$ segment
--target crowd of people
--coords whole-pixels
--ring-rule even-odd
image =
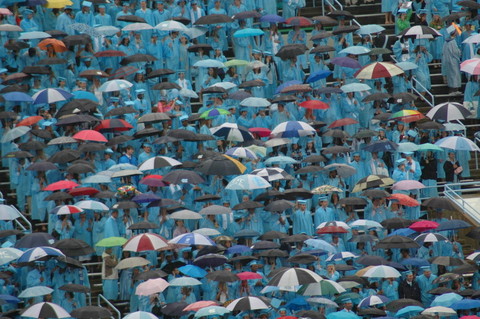
[[[475,298],[480,276],[474,252],[467,264],[458,231],[471,225],[451,226],[447,207],[421,206],[423,199],[439,197],[438,181],[454,183],[470,177],[470,151],[440,148],[432,144],[447,136],[461,136],[465,133],[446,121],[418,121],[406,115],[391,119],[393,113],[418,110],[415,103],[431,89],[429,66],[440,67],[452,99],[463,100],[466,112],[478,115],[478,76],[460,73],[460,61],[479,57],[474,41],[467,41],[477,30],[476,2],[466,0],[463,7],[454,1],[381,1],[386,24],[395,24],[397,35],[413,26],[431,26],[433,36],[399,36],[391,45],[379,25],[367,30],[351,25],[353,15],[326,5],[327,14],[310,20],[298,15],[308,10],[303,0],[273,1],[258,0],[208,1],[77,1],[3,1],[0,11],[1,145],[2,165],[9,169],[9,187],[17,193],[15,207],[33,221],[34,232],[51,234],[51,242],[74,239],[95,249],[75,258],[79,261],[102,261],[102,293],[109,301],[128,300],[128,312],[147,311],[159,316],[185,317],[194,313],[166,311],[169,304],[211,301],[222,307],[243,296],[268,296],[267,308],[238,308],[224,316],[276,318],[294,315],[300,310],[315,310],[299,316],[336,319],[377,316],[411,317],[430,307],[445,306],[461,315],[477,314],[480,306],[457,308],[453,302]],[[23,299],[23,309],[46,300],[58,304],[68,312],[87,305],[86,293],[65,289],[65,285],[76,284],[90,288],[91,270],[77,262],[40,256],[21,263],[2,255],[12,247],[31,248],[44,245],[39,241],[24,245],[16,234],[10,212],[0,216],[2,263],[0,298],[13,297],[0,305],[5,316],[14,316],[22,291],[40,286],[53,288]],[[323,277],[320,284],[289,286],[269,283],[293,266]],[[358,80],[355,73],[367,64],[388,61],[403,69],[397,75]],[[167,247],[122,251],[123,241],[143,233],[160,234]],[[142,282],[163,276],[171,285],[148,295],[137,293]],[[358,274],[367,266],[386,265],[386,274]],[[202,236],[203,241],[177,246],[178,238]],[[133,257],[143,257],[141,263],[119,269],[119,263]],[[414,309],[387,306],[404,297]],[[406,242],[404,248],[382,244],[397,237]],[[232,187],[243,177],[251,184],[238,188]],[[433,222],[427,227],[413,227],[418,220]],[[218,279],[231,273],[239,275],[238,279]],[[381,183],[369,184],[371,176],[382,179]],[[389,187],[403,182],[410,187]],[[472,267],[463,272],[452,267]],[[467,84],[462,89],[462,76],[466,76]]]

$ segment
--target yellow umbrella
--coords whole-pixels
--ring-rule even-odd
[[[49,0],[45,6],[47,8],[59,8],[57,9],[63,8],[66,6],[74,5],[73,4],[73,2],[69,0]]]
[[[246,170],[246,166],[244,165],[239,161],[227,155],[223,154],[221,155],[225,157],[234,163],[238,168],[241,171],[242,175],[245,171]]]
[[[367,271],[373,267],[375,266],[369,266],[367,267],[362,269],[356,272],[355,275],[360,277],[364,275]]]

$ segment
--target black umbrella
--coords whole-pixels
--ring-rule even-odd
[[[309,264],[314,262],[318,260],[318,257],[315,256],[307,253],[299,253],[287,259],[288,262],[299,264]]]
[[[133,230],[139,230],[154,229],[158,229],[159,227],[157,224],[146,221],[140,221],[142,222],[138,222],[129,226],[128,229]]]
[[[254,230],[247,229],[243,229],[233,234],[233,237],[238,238],[248,238],[259,237],[261,234],[258,232]]]
[[[180,317],[185,315],[188,314],[188,311],[183,311],[187,305],[189,304],[183,301],[179,301],[181,302],[175,302],[167,304],[163,306],[161,312],[165,315],[172,317]]]
[[[292,243],[303,242],[313,237],[303,234],[294,234],[282,240],[282,242],[288,243]]]
[[[423,307],[423,304],[419,301],[414,299],[402,298],[404,299],[399,299],[391,301],[391,302],[386,305],[387,310],[393,313],[398,311],[399,310],[408,306],[418,306]]]
[[[351,20],[354,19],[354,15],[350,12],[345,10],[336,10],[327,14],[327,16],[332,18],[339,19]]]
[[[339,204],[342,205],[359,206],[363,206],[368,204],[366,200],[362,198],[356,197],[346,197],[339,200]]]
[[[401,93],[393,94],[391,98],[386,101],[389,103],[395,103],[400,104],[409,103],[417,99],[418,97],[415,95],[411,93],[407,92],[403,92]]]
[[[232,18],[238,20],[242,19],[255,18],[260,18],[262,15],[257,11],[242,11],[244,12],[240,12],[234,15]]]
[[[381,240],[376,244],[375,248],[391,249],[394,248],[418,248],[421,246],[412,239],[408,237],[402,236],[394,235],[385,238]]]
[[[458,258],[451,257],[447,256],[437,256],[439,257],[430,258],[429,261],[432,264],[436,264],[446,266],[458,266],[463,265],[466,263],[464,261]]]
[[[226,23],[233,22],[232,18],[226,15],[222,14],[212,14],[201,17],[195,21],[194,25],[206,25],[211,24]]]
[[[110,191],[100,191],[100,192],[92,196],[95,198],[113,198],[115,197],[115,193]]]
[[[60,289],[60,290],[72,292],[83,293],[88,293],[90,292],[90,288],[89,287],[78,284],[66,284],[58,288]]]
[[[162,82],[156,84],[151,88],[154,90],[165,90],[176,89],[180,90],[181,88],[178,84],[171,82]]]
[[[156,69],[147,74],[147,78],[149,78],[162,77],[166,75],[175,74],[175,71],[174,71],[170,69]]]
[[[55,242],[55,238],[49,234],[47,233],[41,232],[37,232],[35,233],[27,234],[15,243],[15,248],[31,248],[43,246],[51,246]]]
[[[453,289],[445,287],[439,287],[432,289],[428,291],[429,294],[438,295],[443,295],[441,294],[456,292]]]
[[[204,180],[201,176],[194,172],[181,169],[180,169],[169,172],[165,175],[164,176],[162,180],[166,182],[178,185],[181,184],[200,184],[204,182]]]
[[[172,143],[180,141],[181,140],[174,137],[168,136],[162,136],[154,140],[153,144],[163,144]]]
[[[276,103],[283,102],[283,103],[294,102],[298,100],[298,98],[292,95],[280,95],[278,96],[277,96],[271,100],[272,103]]]
[[[35,156],[30,153],[26,151],[12,151],[14,152],[10,152],[5,155],[4,158],[32,158]],[[56,167],[55,168],[56,170]]]
[[[303,310],[296,313],[294,315],[302,318],[319,319],[324,319],[326,318],[325,315],[324,315],[317,311],[311,310]]]
[[[244,201],[234,206],[232,209],[235,210],[254,209],[264,207],[264,205],[256,201],[252,201],[248,200],[250,201]]]
[[[117,21],[134,22],[142,23],[146,23],[146,21],[144,18],[134,15],[123,15],[125,16],[121,16],[117,17]]]
[[[391,98],[391,95],[387,93],[379,92],[378,93],[374,93],[367,96],[362,100],[363,102],[380,101],[382,100]]]
[[[84,123],[91,123],[100,122],[100,120],[90,115],[86,114],[76,114],[74,115],[68,115],[62,116],[62,118],[57,121],[56,125],[59,126],[63,126],[79,124]]]
[[[323,167],[316,165],[308,165],[295,170],[295,174],[310,174],[319,172],[324,170]]]
[[[142,62],[153,62],[157,60],[158,60],[155,56],[147,54],[133,54],[135,55],[128,56],[122,59],[120,62],[121,65],[127,65],[131,63]]]
[[[89,35],[85,34],[80,34],[82,35],[71,35],[64,38],[60,41],[64,42],[67,47],[69,46],[80,45],[84,45],[92,41]]]
[[[125,143],[131,140],[133,140],[133,138],[132,136],[124,135],[118,135],[120,136],[116,136],[110,139],[109,140],[106,144],[106,146],[111,146]]]
[[[221,199],[222,198],[218,195],[210,194],[204,194],[206,195],[199,196],[194,199],[195,202],[204,202],[213,201]]]
[[[393,218],[392,218],[384,220],[381,223],[382,226],[388,229],[395,229],[406,228],[408,227],[416,221],[417,220],[409,220],[397,217]]]
[[[288,237],[289,236],[285,233],[277,231],[268,231],[260,236],[259,238],[262,240],[266,240],[281,239]]]
[[[462,210],[451,200],[445,197],[431,197],[421,202],[423,206],[431,208],[446,210],[462,212]]]
[[[51,139],[53,138],[53,134],[48,131],[47,131],[43,129],[35,129],[29,132],[32,134],[34,134],[33,135],[43,139]]]
[[[90,166],[91,165],[81,164],[73,164],[67,168],[67,172],[71,174],[83,174],[91,172],[95,172],[95,169]]]
[[[368,307],[370,308],[360,308],[357,313],[360,316],[386,316],[386,312],[384,310],[376,308]]]
[[[37,62],[37,65],[47,65],[62,64],[66,64],[68,61],[66,59],[51,57],[50,58],[46,58],[42,59]]]
[[[466,236],[467,236],[474,239],[480,239],[480,227],[476,227],[466,234]]]
[[[66,256],[73,257],[88,255],[93,253],[96,251],[92,247],[82,240],[73,238],[67,239],[60,240],[53,244],[52,247],[56,248],[63,252]]]
[[[304,44],[289,44],[282,46],[278,52],[277,52],[276,56],[281,58],[284,59],[294,58],[305,53],[306,50],[308,50],[308,46],[307,48]]]
[[[196,258],[194,259],[193,264],[199,267],[205,268],[210,267],[217,267],[222,265],[228,262],[228,258],[222,255],[216,254],[208,254]]]
[[[139,208],[140,206],[136,203],[133,201],[121,201],[119,202],[118,202],[111,207],[114,209],[130,209]]]
[[[251,249],[256,250],[260,250],[275,249],[280,247],[281,246],[277,243],[271,241],[267,241],[261,240],[263,241],[258,241],[254,243],[251,247]]]
[[[230,271],[224,270],[219,270],[208,273],[205,278],[215,281],[222,282],[234,282],[239,280],[239,279],[235,274]]]
[[[368,280],[365,278],[353,275],[354,276],[344,276],[338,279],[338,282],[346,282],[350,281],[358,283],[362,285],[366,285],[368,284]]]
[[[151,270],[147,271],[137,274],[134,278],[134,280],[143,280],[145,281],[149,279],[153,279],[167,277],[168,275],[168,273],[164,271],[157,269],[155,270]]]
[[[346,33],[351,33],[356,31],[360,29],[360,27],[356,25],[348,25],[344,26],[340,26],[334,30],[333,29],[332,34],[336,35]]]
[[[442,124],[434,121],[428,120],[424,121],[421,121],[417,122],[416,126],[420,129],[429,130],[440,130],[445,129],[445,126]]]
[[[284,193],[274,190],[267,190],[267,191],[260,194],[256,197],[253,199],[256,201],[266,201],[273,198],[282,196],[283,194]]]
[[[171,274],[173,270],[180,267],[185,266],[185,263],[180,261],[173,261],[164,266],[161,270],[169,274]]]
[[[315,16],[311,18],[311,19],[317,22],[323,26],[334,26],[338,25],[338,21],[328,16]]]
[[[449,282],[457,279],[461,277],[461,275],[452,273],[446,273],[437,277],[433,282],[435,284],[439,284]],[[474,294],[472,297],[475,298]]]
[[[352,242],[372,242],[378,240],[378,237],[366,234],[363,234],[359,235],[355,235],[347,241]]]
[[[243,100],[249,97],[252,97],[252,94],[243,90],[239,90],[228,94],[228,99],[239,100]]]
[[[287,200],[282,199],[280,200],[273,201],[265,207],[266,212],[267,211],[276,212],[282,212],[295,206],[295,204]]]
[[[22,71],[23,73],[28,74],[50,74],[51,72],[49,68],[42,66],[25,66]]]
[[[312,163],[327,162],[327,160],[324,156],[320,155],[310,155],[303,159],[302,162],[307,163]]]
[[[369,189],[367,190],[366,190],[359,195],[372,198],[385,198],[391,195],[386,191],[378,189]]]
[[[362,129],[360,130],[352,136],[352,137],[360,139],[376,136],[377,134],[377,132],[370,130],[366,129]]]
[[[265,250],[258,253],[258,256],[263,257],[288,257],[288,252],[278,249],[272,249],[268,250]]]
[[[251,80],[242,82],[238,87],[241,88],[248,88],[257,87],[266,86],[266,83],[263,81],[259,79],[254,79],[256,80]]]
[[[363,148],[363,150],[371,152],[384,152],[386,151],[391,152],[395,152],[399,145],[389,140],[379,140],[371,143]]]
[[[131,107],[127,107],[129,106],[125,107],[118,107],[114,108],[106,113],[104,116],[105,117],[118,116],[126,114],[137,113],[138,113],[138,111]]]
[[[303,199],[308,199],[313,197],[313,193],[310,192],[310,191],[303,188],[292,188],[294,189],[289,189],[285,191],[281,197],[284,199],[290,200]]]
[[[101,307],[97,306],[86,306],[80,308],[74,309],[71,313],[72,317],[82,319],[87,319],[106,318],[110,318],[113,314],[106,308]]]
[[[0,113],[0,119],[16,119],[18,117],[18,113],[11,111],[3,111],[1,112]]]
[[[65,192],[55,192],[49,195],[44,199],[45,201],[54,200],[58,200],[65,201],[63,200],[73,199],[73,196]]]
[[[343,146],[332,146],[330,147],[324,148],[322,151],[323,154],[332,154],[347,153],[351,151],[351,149]]]
[[[196,171],[198,171],[206,175],[216,175],[220,176],[235,175],[239,175],[243,173],[244,169],[241,169],[235,162],[224,156],[219,156],[214,158],[208,159],[202,162],[196,167]]]
[[[87,144],[82,144],[77,150],[83,153],[92,152],[97,152],[106,150],[106,145],[98,143],[85,143]],[[80,169],[79,167],[78,169]]]
[[[151,127],[152,128],[146,128],[138,131],[134,133],[133,137],[135,138],[133,139],[140,139],[146,137],[153,136],[157,136],[161,134],[163,132],[155,128]]]
[[[215,86],[211,86],[209,87],[208,87],[203,90],[203,94],[217,94],[215,93],[223,94],[227,93],[227,90],[221,87]]]
[[[187,48],[188,53],[189,52],[198,52],[199,50],[208,51],[212,51],[213,49],[213,47],[209,44],[200,43],[198,44],[191,45],[191,46]]]
[[[199,250],[197,254],[197,258],[201,256],[207,255],[210,254],[221,254],[221,252],[226,250],[226,248],[222,245],[218,244],[217,246],[206,246]],[[218,242],[218,237],[214,240]]]
[[[465,289],[459,292],[455,292],[464,297],[470,297],[477,293],[479,291],[470,288],[466,288],[468,289]]]
[[[13,42],[7,43],[3,46],[8,50],[16,50],[20,51],[21,49],[25,49],[30,47],[31,46],[27,43],[22,41],[17,41]]]
[[[239,262],[243,264],[247,264],[252,261],[255,260],[259,259],[258,258],[254,256],[235,256],[237,257],[230,258],[228,262],[228,263],[232,263]]]
[[[54,163],[58,163],[63,164],[73,161],[79,158],[80,158],[81,153],[79,151],[68,149],[57,152],[48,159],[47,161]]]
[[[24,151],[33,150],[43,150],[47,146],[43,143],[35,140],[31,140],[25,143],[22,143],[18,145],[19,149]]]
[[[463,7],[474,9],[480,9],[480,4],[475,1],[467,0],[457,1],[457,5],[459,5]]]
[[[99,104],[91,100],[87,99],[75,99],[67,103],[59,109],[55,116],[58,119],[65,115],[72,114],[77,109],[81,112],[88,112],[95,111],[97,107]]]

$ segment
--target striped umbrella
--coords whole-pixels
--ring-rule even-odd
[[[23,311],[21,315],[22,317],[37,318],[70,318],[71,316],[64,308],[56,304],[48,302],[42,302],[33,305]]]
[[[413,239],[417,242],[421,244],[422,244],[426,242],[439,242],[443,241],[445,242],[449,242],[448,238],[438,233],[426,233],[420,235]]]
[[[61,205],[54,208],[54,209],[50,211],[51,214],[64,215],[71,215],[71,214],[83,212],[83,209],[77,206],[73,205]],[[108,206],[107,209],[108,211]]]
[[[250,296],[246,296],[248,297],[244,297],[233,300],[226,308],[227,309],[231,311],[239,311],[258,310],[266,309],[270,308],[266,301],[263,300],[258,297]]]
[[[33,102],[33,104],[48,104],[57,102],[61,101],[65,101],[74,96],[73,95],[73,94],[61,89],[48,88],[39,91],[32,96]]]
[[[278,125],[272,130],[271,135],[277,137],[283,137],[287,138],[292,137],[301,137],[310,135],[314,135],[316,131],[313,127],[306,123],[301,121],[287,121]]]
[[[457,120],[462,120],[471,115],[471,112],[462,105],[462,104],[454,102],[446,102],[437,105],[430,110],[426,115],[429,118],[433,120],[440,120],[444,121],[449,122]]]
[[[389,62],[376,62],[368,65],[364,67],[355,73],[355,78],[360,79],[372,79],[392,77],[404,73],[402,69],[394,64]]]
[[[313,283],[317,283],[323,280],[322,277],[310,270],[302,268],[289,268],[275,274],[270,280],[267,285],[270,286],[285,287],[289,287],[309,284]]]
[[[460,70],[469,74],[474,75],[480,75],[480,59],[478,58],[473,58],[475,59],[470,59],[462,62],[460,65]]]
[[[159,235],[151,233],[144,233],[146,234],[141,234],[133,237],[126,242],[123,248],[124,251],[132,251],[136,252],[147,251],[153,251],[164,248],[168,246],[165,239]]]
[[[250,159],[256,159],[258,158],[256,154],[250,150],[246,148],[242,147],[234,147],[229,149],[228,149],[225,154],[228,155],[237,157],[241,158]]]
[[[18,262],[21,263],[28,262],[32,262],[48,256],[57,257],[65,257],[65,255],[58,249],[50,247],[46,247],[44,246],[42,247],[37,247],[29,249],[22,254],[23,255],[18,258]]]
[[[455,150],[474,151],[480,151],[480,149],[474,142],[467,138],[459,136],[450,136],[441,139],[434,143],[436,145],[443,148]]]
[[[174,244],[193,245],[212,246],[216,246],[216,244],[209,238],[203,235],[196,233],[185,233],[174,238],[167,242],[170,244]]]

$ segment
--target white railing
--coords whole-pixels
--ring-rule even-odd
[[[97,301],[98,299],[98,306],[101,306],[102,299],[117,315],[118,319],[122,319],[120,318],[122,317],[120,311],[106,298],[101,294],[98,294]],[[114,318],[113,316],[110,318]]]
[[[33,230],[31,222],[13,205],[10,205],[10,207],[14,209],[17,213],[19,217],[16,219],[14,219],[16,226],[20,228],[23,232],[27,232],[32,233],[32,229]],[[28,226],[28,230],[20,221],[19,223],[18,218],[21,218]]]
[[[333,3],[329,0],[322,0],[322,12],[324,16],[325,14],[325,3],[326,3],[335,10],[342,10],[344,9],[342,4],[337,0],[332,0],[333,2]],[[361,25],[356,19],[352,19],[351,21],[358,26],[361,27]],[[315,0],[313,0],[313,5],[315,8]]]
[[[480,212],[471,205],[464,199],[462,195],[463,193],[480,192],[480,187],[470,188],[461,190],[461,186],[473,185],[477,185],[480,183],[477,181],[472,181],[474,182],[454,183],[444,184],[444,195],[451,200],[457,204],[462,209],[464,214],[468,215],[473,220],[480,224]]]

